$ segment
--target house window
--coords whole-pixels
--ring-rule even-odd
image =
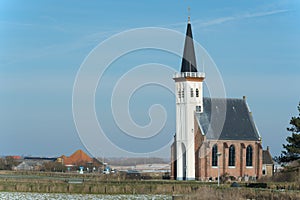
[[[193,97],[194,96],[193,89],[192,87],[190,93],[191,91],[191,97]]]
[[[196,97],[199,97],[199,90],[200,89],[196,88]]]
[[[229,148],[229,166],[235,166],[235,149],[234,145],[231,145]]]
[[[201,112],[201,106],[196,106],[196,112]]]
[[[253,150],[251,146],[249,144],[246,149],[246,166],[252,166],[253,154]]]
[[[212,148],[212,166],[218,166],[218,159],[217,155],[218,149],[217,144],[215,144]]]

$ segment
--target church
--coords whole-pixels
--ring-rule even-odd
[[[202,72],[198,72],[194,47],[190,18],[189,17],[187,27],[184,48],[180,72],[175,74],[173,78],[175,82],[176,110],[176,131],[173,144],[171,146],[171,179],[180,180],[187,180],[216,181],[218,174],[227,176],[237,180],[254,180],[262,176],[263,158],[262,139],[258,131],[245,98],[215,98],[203,97],[203,83],[206,75]]]

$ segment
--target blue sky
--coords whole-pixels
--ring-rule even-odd
[[[241,98],[246,94],[248,104],[252,111],[259,131],[263,138],[264,147],[269,146],[274,156],[279,154],[288,132],[286,131],[291,117],[297,114],[296,106],[300,100],[299,82],[300,72],[300,4],[298,0],[242,1],[238,0],[222,1],[213,0],[207,1],[105,1],[26,1],[2,0],[0,4],[0,109],[0,155],[14,154],[56,156],[63,154],[68,155],[83,146],[77,134],[72,115],[72,92],[74,80],[81,64],[90,51],[103,41],[113,35],[132,28],[151,27],[163,27],[185,33],[188,12],[186,7],[191,6],[191,18],[194,37],[208,52],[218,67],[223,79],[228,97]],[[174,118],[174,98],[167,92],[159,91],[160,97],[150,85],[147,93],[142,92],[130,101],[130,108],[136,123],[145,124],[150,120],[145,113],[150,105],[158,102],[165,105],[170,117],[167,125],[171,130],[175,129]],[[150,62],[167,63],[177,70],[180,66],[180,58],[155,52],[147,51],[130,55],[122,60],[124,68],[118,68],[118,62],[114,63],[116,67],[107,72],[107,82],[114,74],[118,77],[124,72],[139,64]],[[110,103],[108,98],[96,93],[96,106],[99,118],[103,109]],[[162,156],[167,157],[170,153],[166,151]],[[113,127],[113,124],[107,123],[108,129]],[[172,132],[165,136],[172,137]],[[112,151],[111,156],[117,156]]]

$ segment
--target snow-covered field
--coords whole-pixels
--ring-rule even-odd
[[[11,192],[0,192],[0,199],[11,200],[163,200],[172,199],[172,197],[171,196],[163,195],[103,195],[81,194],[71,194],[49,193],[33,193]]]

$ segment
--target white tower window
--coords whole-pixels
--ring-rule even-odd
[[[196,88],[196,97],[199,97],[199,90],[200,89]]]
[[[184,90],[183,89],[181,94],[183,99],[184,97]]]
[[[196,112],[201,112],[201,106],[196,106]]]
[[[193,89],[192,87],[190,93],[191,91],[191,97],[195,96],[194,95]]]
[[[181,98],[181,90],[178,90],[178,98]]]

